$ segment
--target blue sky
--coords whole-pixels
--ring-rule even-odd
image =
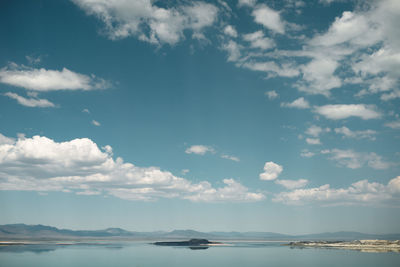
[[[76,229],[93,229],[116,227],[142,231],[180,229],[258,231],[297,233],[349,230],[377,233],[399,232],[400,178],[400,117],[400,59],[399,2],[394,0],[376,1],[302,0],[268,1],[243,0],[237,1],[122,1],[84,0],[62,1],[39,0],[35,1],[3,1],[0,10],[0,52],[0,223],[38,223]]]

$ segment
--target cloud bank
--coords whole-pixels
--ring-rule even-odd
[[[47,192],[52,191],[72,192],[77,194],[90,195],[100,194],[113,196],[124,199],[133,200],[153,201],[162,198],[178,198],[198,202],[249,202],[262,200],[266,197],[262,193],[250,192],[247,188],[233,179],[224,179],[222,187],[214,188],[208,180],[195,183],[154,167],[138,167],[131,163],[124,162],[122,158],[112,158],[112,147],[106,146],[100,149],[93,141],[87,138],[76,139],[64,142],[57,142],[49,138],[41,136],[34,136],[30,138],[21,137],[17,140],[0,135],[0,190],[17,190]]]

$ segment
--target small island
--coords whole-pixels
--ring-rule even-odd
[[[393,240],[395,241],[387,240],[357,240],[353,241],[305,241],[291,242],[286,245],[293,247],[305,248],[306,247],[328,248],[343,249],[357,250],[365,252],[400,252],[400,240]]]
[[[191,239],[187,241],[169,241],[157,242],[153,243],[154,245],[163,246],[185,246],[189,247],[206,246],[219,245],[223,243],[217,242],[212,242],[206,239]]]

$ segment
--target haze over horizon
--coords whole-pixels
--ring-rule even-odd
[[[347,231],[382,234],[400,232],[400,27],[400,0],[312,0],[165,1],[41,0],[33,1],[5,0],[0,5],[0,98],[0,224],[20,223],[49,225],[60,228],[93,230],[117,227],[133,231],[188,229],[205,232],[216,231],[256,231],[296,234]]]

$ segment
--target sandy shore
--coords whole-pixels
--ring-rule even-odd
[[[365,252],[400,252],[400,240],[393,241],[387,240],[358,240],[354,241],[306,241],[292,242],[286,245],[293,247],[310,247],[327,248],[346,249],[357,250]]]

